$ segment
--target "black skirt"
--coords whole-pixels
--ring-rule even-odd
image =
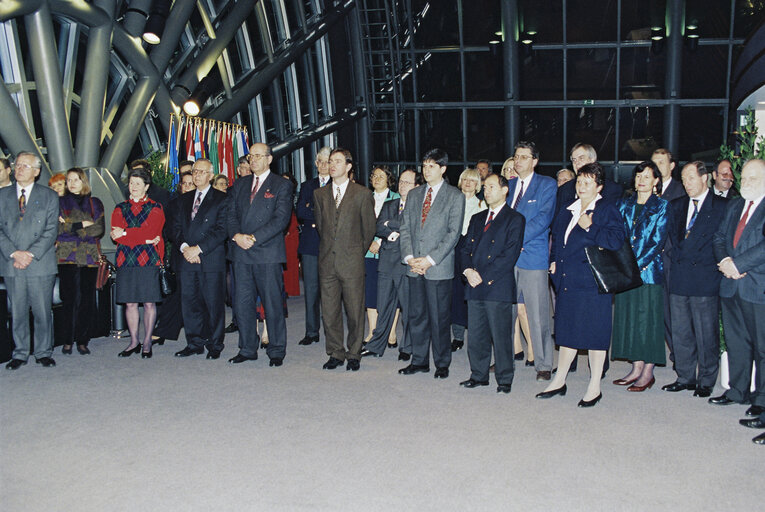
[[[139,267],[131,267],[122,267],[117,270],[116,281],[116,301],[119,303],[154,303],[163,301],[159,285],[159,267],[155,266]]]

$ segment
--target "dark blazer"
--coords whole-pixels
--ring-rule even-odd
[[[318,177],[302,182],[296,208],[296,216],[300,226],[300,233],[298,249],[298,254],[304,254],[318,256],[319,250],[319,235],[316,229],[315,219],[313,210],[314,204],[314,198],[313,194],[316,189],[320,188],[320,179]]]
[[[664,284],[664,264],[662,256],[668,238],[671,219],[671,209],[667,201],[653,194],[648,198],[637,219],[634,218],[637,201],[637,194],[623,198],[617,205],[623,219],[625,231],[635,254],[644,284]]]
[[[393,275],[404,275],[408,267],[402,263],[402,257],[400,247],[400,236],[393,243],[387,239],[392,233],[397,232],[400,234],[400,229],[403,212],[399,215],[399,206],[401,202],[400,197],[384,203],[377,219],[376,234],[381,240],[381,246],[379,252],[379,259],[378,272]]]
[[[247,264],[286,263],[284,234],[290,222],[292,209],[292,183],[271,171],[269,175],[260,186],[256,195],[250,205],[250,193],[253,185],[254,175],[249,175],[236,181],[228,193],[230,195],[227,219],[227,233],[230,238],[237,233],[252,234],[255,238],[255,244],[248,250],[241,249],[236,243],[229,243],[229,256],[232,261]]]
[[[555,211],[557,184],[554,179],[535,173],[517,208],[518,213],[522,214],[526,220],[522,253],[517,262],[518,267],[529,270],[547,270],[549,261],[549,240],[550,228]],[[520,179],[514,179],[509,182],[507,205],[512,207],[513,197]]]
[[[729,190],[727,196],[723,197],[721,196],[717,196],[722,199],[729,200],[738,197],[740,197],[740,194],[738,190],[734,184]],[[711,185],[710,191],[715,195],[717,195],[715,191],[714,184]]]
[[[484,233],[484,227],[489,214],[488,210],[474,214],[471,218],[459,260],[461,264],[460,272],[464,272],[467,268],[474,268],[480,275],[483,281],[474,288],[469,285],[465,285],[465,300],[486,300],[502,302],[516,302],[516,286],[513,269],[521,252],[526,221],[525,217],[505,204]]]
[[[738,223],[748,201],[739,197],[730,200],[724,217],[717,232],[714,237],[714,247],[715,257],[718,262],[727,257],[731,257],[739,272],[747,274],[743,278],[736,280],[723,277],[720,286],[720,296],[727,298],[733,297],[737,292],[743,300],[758,304],[765,304],[765,252],[765,237],[762,226],[765,222],[765,200],[760,202],[757,208],[749,212],[749,218],[737,246],[733,249],[733,240]]]
[[[665,200],[670,202],[676,199],[687,195],[685,190],[680,180],[674,177],[665,191],[664,188],[660,197]]]
[[[182,195],[179,199],[179,210],[173,219],[173,238],[176,242],[179,249],[183,243],[193,246],[199,245],[202,251],[200,255],[201,265],[190,263],[181,255],[175,268],[184,271],[225,272],[225,242],[227,238],[226,225],[226,216],[228,212],[227,195],[211,186],[205,196],[194,219],[190,218],[197,191],[190,192]]]
[[[34,184],[26,204],[26,212],[23,220],[19,220],[19,213],[16,183],[0,190],[0,276],[7,277],[38,276],[57,274],[57,261],[54,246],[58,232],[59,198],[56,192],[38,183]],[[35,257],[26,269],[22,270],[15,269],[10,255],[17,250],[30,251]]]
[[[559,187],[557,191],[556,208],[556,217],[561,211],[565,211],[567,207],[571,205],[577,198],[576,189],[576,178]],[[603,199],[600,201],[610,202],[614,204],[623,197],[624,191],[622,185],[610,180],[605,180],[603,188],[600,193]]]
[[[669,254],[671,265],[669,276],[669,293],[685,296],[717,296],[722,275],[717,268],[717,260],[714,255],[713,238],[719,227],[727,207],[728,199],[716,196],[709,190],[687,238],[685,236],[687,215],[690,199],[687,195],[672,201],[671,205],[673,213],[669,231],[672,247]]]
[[[167,209],[171,201],[171,196],[170,192],[163,188],[153,183],[151,183],[147,192],[147,196],[154,201],[160,204],[165,212]]]

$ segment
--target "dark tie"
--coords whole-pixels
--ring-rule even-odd
[[[197,191],[197,196],[194,203],[191,214],[191,220],[194,220],[195,217],[198,212],[201,202],[201,198],[202,194],[201,191]]]
[[[755,201],[750,201],[744,214],[739,221],[734,236],[733,243],[733,247],[736,247],[740,239],[747,222],[749,212],[754,202]]]
[[[399,207],[398,211],[399,215],[403,212],[405,205],[405,204],[402,200],[399,205]]]
[[[483,231],[486,232],[489,228],[493,220],[494,215],[494,211],[490,211],[487,222],[486,223]]]
[[[432,187],[428,187],[428,188],[422,208],[421,222],[423,226],[430,211],[432,200]]]
[[[698,214],[698,200],[696,199],[692,199],[693,205],[693,211],[692,215],[685,232],[685,238],[687,239],[694,224]]]
[[[257,192],[259,185],[259,176],[255,176],[255,179],[253,187],[251,191],[250,198],[250,202],[251,204]]]
[[[19,198],[19,205],[20,219],[22,219],[25,213],[26,209],[26,204],[25,189],[21,189],[21,194]]]
[[[524,182],[520,180],[520,189],[519,193],[514,202],[512,207],[513,209],[517,209],[519,203],[523,196],[524,192],[523,185],[524,187]]]

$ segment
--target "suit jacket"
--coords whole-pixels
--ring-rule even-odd
[[[529,270],[547,270],[549,262],[549,242],[550,228],[556,208],[557,183],[555,179],[535,173],[516,210],[523,215],[526,220],[522,252],[517,262],[518,267]],[[509,189],[507,201],[508,206],[512,206],[514,194],[520,180],[514,179],[509,181]]]
[[[229,256],[232,261],[249,264],[278,263],[286,263],[284,235],[290,221],[292,209],[292,183],[271,171],[267,178],[259,186],[258,192],[250,204],[250,193],[253,185],[254,175],[249,175],[236,181],[228,193],[230,197],[228,200],[227,231],[229,239],[237,233],[252,234],[255,238],[255,244],[248,250],[243,249],[233,242],[229,244]]]
[[[296,216],[300,226],[300,233],[298,249],[298,254],[304,254],[318,256],[319,250],[319,235],[316,229],[314,213],[314,199],[313,194],[316,189],[320,188],[320,179],[318,177],[302,182],[296,208]]]
[[[670,237],[673,246],[670,251],[671,271],[669,275],[669,293],[686,296],[717,296],[722,275],[717,268],[717,260],[714,255],[713,238],[719,227],[727,208],[728,199],[716,196],[710,190],[705,198],[687,238],[685,236],[687,215],[690,199],[687,195],[674,200],[671,204],[673,214],[670,226]]]
[[[648,199],[644,205],[637,219],[635,219],[635,211],[637,203],[637,194],[623,198],[617,205],[623,219],[624,227],[641,271],[641,278],[645,284],[664,284],[664,263],[662,258],[663,252],[669,236],[669,226],[672,220],[670,207],[667,201],[653,194]]]
[[[687,195],[685,190],[680,180],[673,177],[672,181],[670,182],[669,186],[666,190],[662,190],[661,198],[669,202],[673,201],[673,200]]]
[[[428,186],[427,184],[412,189],[408,194],[401,226],[400,247],[402,259],[410,255],[416,258],[430,256],[436,264],[427,270],[424,277],[430,280],[452,279],[454,275],[455,261],[455,247],[461,235],[465,204],[465,195],[444,180],[438,193],[432,203],[426,222],[422,224],[422,208]],[[418,276],[414,272],[408,271],[408,276]]]
[[[557,191],[556,208],[556,216],[562,211],[566,211],[567,207],[571,205],[577,198],[576,189],[576,178],[559,187]],[[605,180],[603,188],[600,193],[602,197],[602,201],[608,202],[615,204],[621,199],[624,193],[622,185],[610,180]]]
[[[765,304],[765,252],[765,232],[763,228],[765,221],[765,200],[761,202],[755,210],[749,212],[749,218],[736,247],[733,247],[733,240],[738,223],[747,202],[744,198],[740,197],[729,200],[728,207],[718,230],[714,237],[714,247],[715,257],[718,262],[727,257],[731,257],[739,272],[747,275],[737,280],[727,278],[723,276],[720,285],[720,297],[732,298],[737,292],[742,299],[758,304]]]
[[[225,272],[225,242],[227,238],[226,225],[226,216],[228,212],[227,194],[210,187],[194,219],[190,218],[197,191],[190,192],[182,195],[179,199],[178,211],[173,219],[173,238],[176,242],[179,249],[183,243],[193,246],[198,245],[202,251],[200,255],[201,264],[191,264],[182,255],[178,260],[177,269],[183,271]]]
[[[364,256],[374,237],[376,220],[374,210],[374,204],[371,191],[357,183],[349,182],[339,207],[336,206],[331,183],[314,191],[314,212],[317,230],[320,238],[318,262],[320,276],[323,269],[332,268],[343,275],[354,278],[362,278],[364,274]]]
[[[58,233],[59,197],[54,191],[36,182],[26,203],[26,210],[23,220],[19,220],[19,211],[15,185],[0,189],[0,276],[7,277],[38,276],[57,274],[57,261],[54,246]],[[14,269],[11,254],[17,250],[28,251],[34,255],[32,262],[25,270]]]
[[[735,185],[733,185],[729,190],[727,196],[723,197],[721,196],[717,196],[722,199],[729,200],[738,197],[740,197],[740,193]],[[714,184],[710,187],[710,192],[714,194],[715,195],[717,195],[715,191]]]
[[[460,272],[464,272],[467,268],[473,268],[480,274],[482,281],[476,288],[465,285],[465,300],[487,300],[503,302],[516,302],[516,286],[513,269],[520,255],[523,242],[525,217],[505,204],[485,232],[484,227],[489,214],[486,210],[472,216],[464,243],[461,248],[461,265]]]
[[[376,230],[376,236],[380,237],[381,241],[381,246],[379,252],[379,257],[378,272],[393,275],[404,275],[408,267],[402,263],[402,257],[400,247],[400,229],[403,213],[399,214],[399,206],[401,202],[400,197],[386,202],[383,206],[377,219]],[[395,232],[399,233],[399,237],[393,242],[389,241],[388,237]]]

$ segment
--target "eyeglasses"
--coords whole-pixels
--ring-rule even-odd
[[[413,181],[403,180],[399,180],[399,185],[413,185],[416,183]]]
[[[263,154],[251,153],[250,152],[249,157],[256,160],[261,159],[267,158],[268,155]]]
[[[210,171],[202,169],[192,169],[192,173],[193,175],[204,174],[210,172]]]
[[[37,167],[33,165],[19,163],[15,163],[14,166],[15,169],[22,170],[22,169],[27,170],[36,169]]]
[[[587,156],[588,155],[582,155],[574,157],[572,155],[571,160],[571,162],[574,163],[583,162],[586,160]]]
[[[528,160],[533,158],[533,156],[529,155],[514,155],[513,160],[516,161],[523,161]]]

